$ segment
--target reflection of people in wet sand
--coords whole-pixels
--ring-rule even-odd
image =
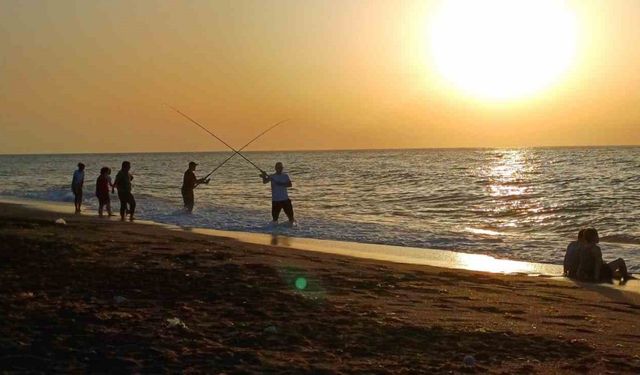
[[[276,224],[278,220],[281,210],[285,210],[284,211],[289,220],[290,225],[294,225],[294,213],[292,203],[288,196],[287,188],[292,187],[292,183],[287,173],[283,173],[283,165],[281,162],[277,162],[275,168],[276,174],[268,175],[264,171],[260,176],[262,177],[263,183],[271,182],[272,196],[272,215],[273,223]]]
[[[134,216],[136,205],[135,200],[131,192],[132,188],[131,180],[133,180],[133,176],[129,172],[131,167],[130,162],[124,161],[122,164],[122,169],[117,173],[114,184],[118,191],[118,195],[120,202],[120,212],[121,220],[125,221],[125,215],[128,209],[130,216],[130,221],[134,221]]]
[[[577,240],[570,243],[567,248],[564,259],[564,270],[563,274],[568,277],[573,278],[577,277],[577,272],[579,265],[579,252],[581,248],[585,246],[584,235],[584,229],[580,229]]]
[[[609,263],[605,263],[602,258],[602,253],[600,248],[597,244],[599,243],[599,236],[597,230],[593,228],[584,229],[584,240],[585,244],[578,250],[579,258],[579,264],[577,272],[578,279],[583,281],[604,282],[612,283],[613,278],[619,278],[622,285],[630,279],[625,262],[621,257]]]

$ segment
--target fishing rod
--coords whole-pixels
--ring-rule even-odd
[[[216,167],[208,174],[203,178],[206,179],[209,177],[220,168],[223,166],[237,154],[238,154],[258,139],[268,132],[286,122],[290,120],[288,119],[279,122],[265,130],[259,134],[242,147],[236,152],[235,152],[228,157]]]
[[[265,174],[267,173],[250,160],[223,140],[210,131],[206,128],[190,117],[174,107],[168,104],[165,104],[175,111],[205,131],[225,145],[233,151],[234,151],[234,155],[237,154],[240,156],[261,172],[261,173]]]

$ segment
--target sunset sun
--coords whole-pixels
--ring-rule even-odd
[[[502,0],[474,1],[452,0],[444,2],[434,15],[429,32],[430,51],[438,72],[457,89],[478,98],[493,100],[511,100],[533,95],[549,87],[562,78],[573,62],[578,37],[576,19],[571,9],[563,1],[545,0],[522,1]]]

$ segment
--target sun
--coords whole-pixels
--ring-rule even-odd
[[[533,95],[556,83],[570,67],[575,59],[578,32],[575,14],[565,2],[557,0],[452,0],[443,2],[431,20],[429,31],[431,55],[437,69],[442,76],[460,90],[477,98],[493,100],[512,100]]]

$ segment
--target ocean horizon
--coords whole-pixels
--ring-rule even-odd
[[[284,153],[291,152],[362,152],[385,151],[412,151],[465,150],[502,150],[533,149],[577,149],[588,148],[592,149],[611,148],[639,148],[640,144],[613,144],[609,145],[552,145],[496,147],[486,146],[432,147],[387,148],[366,148],[318,149],[288,149],[284,150],[272,149],[264,149],[244,150],[240,151],[244,154],[272,152]],[[118,155],[159,154],[187,154],[210,153],[226,153],[232,155],[233,151],[221,149],[222,150],[168,151],[132,151],[110,152],[87,152],[85,151],[73,152],[11,153],[4,153],[0,152],[0,156],[30,156],[53,155]]]

